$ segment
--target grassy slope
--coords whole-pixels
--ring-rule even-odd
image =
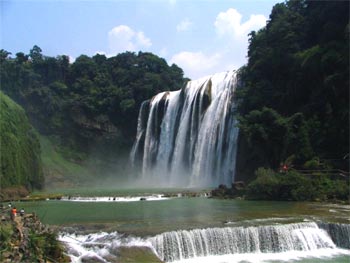
[[[91,177],[91,174],[87,168],[80,164],[71,161],[66,159],[57,149],[47,136],[40,135],[40,142],[42,150],[41,158],[42,158],[43,165],[45,177],[45,183],[46,187],[50,188],[55,187],[73,187],[78,185],[87,180]]]
[[[0,91],[0,152],[1,158],[0,181],[0,185],[2,189],[9,187],[17,187],[24,186],[30,189],[33,188],[41,188],[44,179],[43,176],[40,155],[40,146],[37,134],[30,124],[25,112],[23,108],[17,104],[7,96]]]

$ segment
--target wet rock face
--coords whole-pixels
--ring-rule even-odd
[[[115,126],[111,121],[107,115],[99,115],[95,117],[91,117],[87,115],[84,111],[84,110],[79,107],[72,107],[70,116],[72,120],[76,125],[86,129],[90,131],[90,132],[94,132],[98,133],[102,135],[107,133],[108,134],[114,134],[118,132],[117,128]]]
[[[106,261],[102,259],[97,257],[97,256],[85,256],[80,259],[82,263],[105,263]]]

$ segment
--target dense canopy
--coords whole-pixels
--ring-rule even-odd
[[[0,50],[1,76],[1,87],[4,92],[24,107],[33,123],[40,133],[48,135],[54,135],[60,144],[87,154],[97,145],[101,146],[102,142],[109,147],[111,151],[117,151],[117,147],[128,148],[131,144],[136,133],[138,111],[142,102],[150,98],[159,92],[166,90],[175,90],[181,88],[185,82],[182,69],[174,64],[169,66],[165,60],[153,54],[140,52],[138,54],[127,52],[108,58],[104,55],[97,54],[92,57],[81,55],[71,64],[67,56],[48,57],[42,54],[40,47],[34,46],[27,55],[19,51],[13,58],[9,52],[4,50]],[[99,148],[103,150],[107,150],[104,146]]]
[[[346,160],[349,150],[349,1],[314,1],[298,0],[274,5],[267,26],[257,32],[251,32],[250,36],[248,56],[248,64],[241,69],[242,87],[237,93],[239,100],[238,110],[242,134],[252,151],[244,157],[248,160],[256,160],[252,163],[255,170],[260,165],[275,168],[287,160],[295,165],[302,165],[308,160],[315,158],[328,162],[335,167],[347,169]]]

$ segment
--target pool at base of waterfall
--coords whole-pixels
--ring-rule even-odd
[[[60,232],[60,240],[64,243],[73,262],[134,262],[180,262],[184,263],[205,262],[213,263],[238,262],[242,263],[257,262],[350,262],[350,242],[349,205],[316,203],[310,202],[288,202],[233,200],[221,200],[204,197],[182,197],[175,192],[171,194],[172,198],[162,198],[163,192],[125,193],[122,202],[107,200],[105,196],[118,197],[118,193],[101,193],[99,197],[79,198],[69,201],[54,200],[34,202],[17,202],[13,204],[30,212],[35,212],[43,223],[57,227]],[[140,200],[140,196],[155,196],[156,201]],[[139,201],[129,197],[137,197]]]

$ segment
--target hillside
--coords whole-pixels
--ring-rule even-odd
[[[186,80],[183,76],[183,71],[174,64],[169,66],[165,60],[153,54],[140,52],[136,53],[127,52],[108,58],[104,55],[97,54],[92,57],[81,55],[72,64],[67,56],[47,57],[38,46],[34,46],[27,55],[22,52],[16,53],[14,57],[6,50],[0,50],[1,78],[2,90],[25,109],[32,124],[42,136],[42,143],[49,154],[44,154],[45,174],[55,181],[65,180],[62,176],[67,176],[75,185],[78,180],[86,182],[90,180],[92,173],[95,177],[118,176],[125,176],[129,153],[136,134],[138,113],[141,103],[161,91],[180,89]]]
[[[297,170],[314,169],[312,170],[338,169],[348,173],[349,169],[349,51],[349,1],[313,1],[299,0],[276,4],[273,8],[266,26],[257,32],[251,32],[248,51],[248,64],[241,69],[241,75],[242,87],[237,91],[238,113],[240,133],[237,167],[237,180],[251,180],[255,176],[254,172],[260,167],[270,168],[277,170],[286,165]]]
[[[0,91],[0,138],[1,148],[0,146],[1,159],[0,182],[2,198],[6,198],[6,195],[14,191],[17,192],[16,188],[23,187],[29,190],[43,188],[44,180],[40,155],[40,144],[37,134],[31,125],[25,113],[24,109]]]

